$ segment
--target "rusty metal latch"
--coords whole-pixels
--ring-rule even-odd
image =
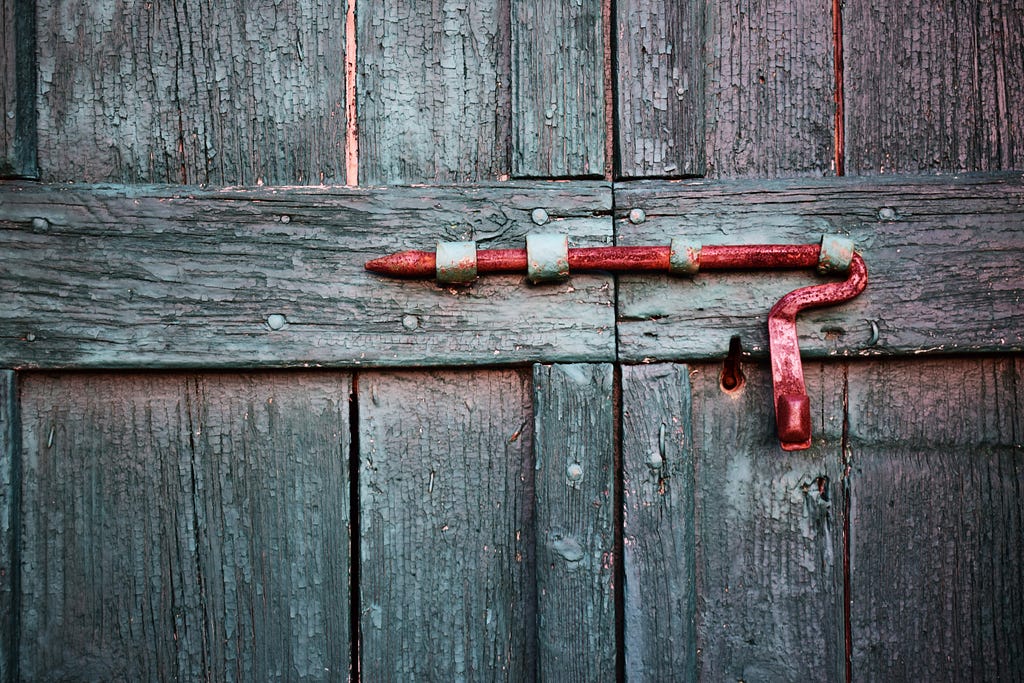
[[[671,246],[569,248],[566,235],[529,235],[526,249],[477,250],[473,242],[439,242],[435,252],[405,251],[374,259],[365,264],[366,270],[390,276],[419,278],[435,277],[440,285],[470,285],[479,274],[525,272],[533,283],[566,279],[571,271],[658,271],[690,276],[702,271],[722,270],[781,269],[816,268],[820,274],[846,274],[845,280],[800,288],[784,296],[769,312],[768,324],[776,422],[781,446],[786,451],[808,449],[811,444],[810,402],[805,387],[796,327],[796,315],[803,310],[837,304],[854,298],[864,290],[868,279],[866,265],[849,239],[827,235],[817,244],[785,245],[703,245],[683,239],[673,239]]]

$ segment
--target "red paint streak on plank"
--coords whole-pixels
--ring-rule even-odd
[[[356,40],[356,0],[348,0],[346,15],[346,42],[344,59],[345,63],[345,76],[346,82],[345,93],[346,131],[345,164],[346,170],[346,185],[353,186],[358,185],[358,123],[357,118],[358,112],[356,99],[357,95],[356,80],[357,71]]]
[[[844,78],[842,0],[833,0],[832,16],[833,26],[835,85],[834,162],[836,176],[845,176],[845,148]]]
[[[614,177],[615,161],[615,95],[613,84],[613,67],[612,0],[602,0],[603,40],[604,58],[603,62],[604,72],[604,106],[605,128],[605,155],[604,172],[605,180],[612,181]]]

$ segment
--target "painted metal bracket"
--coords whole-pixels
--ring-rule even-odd
[[[827,235],[817,244],[787,245],[703,245],[678,238],[667,246],[570,248],[565,235],[529,235],[526,249],[477,250],[472,242],[438,244],[436,252],[406,251],[371,260],[365,264],[366,270],[390,276],[423,278],[433,276],[442,285],[468,285],[478,274],[526,271],[532,283],[563,280],[573,271],[658,271],[687,276],[714,270],[789,269],[814,268],[822,275],[846,274],[845,280],[801,288],[784,296],[769,312],[768,324],[776,422],[781,446],[784,450],[803,450],[811,446],[810,401],[805,388],[796,327],[796,315],[807,309],[837,304],[854,298],[866,288],[868,276],[866,265],[849,239]]]

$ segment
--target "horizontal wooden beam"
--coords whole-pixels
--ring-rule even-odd
[[[823,233],[847,235],[855,241],[869,268],[869,283],[863,295],[845,305],[803,313],[798,322],[802,353],[811,357],[1023,350],[1024,342],[1024,181],[1020,173],[967,176],[724,182],[687,181],[634,183],[615,190],[616,236],[619,245],[666,244],[675,235],[710,244],[800,243],[818,240]],[[771,306],[789,290],[821,280],[812,273],[714,273],[685,278],[627,275],[618,280],[618,321],[619,359],[625,361],[722,358],[727,354],[731,337],[739,336],[745,352],[762,357],[768,353],[766,319]],[[646,219],[636,224],[628,219],[632,210],[642,209]]]
[[[601,246],[612,242],[610,185],[590,183],[504,183],[491,186],[371,189],[305,188],[203,190],[179,187],[0,184],[0,292],[0,368],[404,366],[614,360],[614,288],[610,275],[579,275],[567,283],[533,287],[518,275],[486,277],[468,289],[440,288],[433,282],[386,279],[364,271],[365,260],[401,249],[432,248],[437,240],[475,239],[485,248],[521,247],[528,231],[568,232],[576,245]],[[544,208],[550,221],[540,227],[531,219],[535,208]]]
[[[364,272],[364,260],[397,250],[431,247],[437,239],[475,239],[485,248],[519,247],[528,231],[566,231],[577,246],[598,246],[612,243],[612,192],[606,183],[514,183],[474,187],[224,189],[0,184],[0,287],[7,297],[0,313],[0,368],[161,367],[425,366],[570,361],[585,362],[723,358],[734,335],[753,357],[767,356],[766,313],[784,293],[820,279],[811,273],[707,273],[690,279],[644,274],[619,276],[615,323],[615,284],[608,275],[578,274],[562,285],[529,286],[521,275],[484,277],[468,289],[444,289],[429,281],[389,280]],[[822,233],[850,235],[863,253],[871,274],[867,291],[851,303],[801,315],[801,350],[810,357],[1024,350],[1024,182],[1018,173],[961,177],[715,182],[636,182],[615,189],[617,244],[664,244],[679,234],[707,244],[798,243],[818,240]],[[534,208],[545,208],[550,222],[538,227],[531,218]],[[636,224],[628,219],[632,209],[643,209],[646,219]]]

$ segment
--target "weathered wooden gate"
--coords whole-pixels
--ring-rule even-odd
[[[1024,677],[1024,180],[1024,5],[1021,0],[922,2],[586,0],[270,1],[265,2],[0,0],[0,270],[0,680],[745,680],[1018,680]],[[814,426],[812,449],[784,454],[775,438],[764,318],[773,301],[814,276],[791,273],[702,274],[691,279],[582,273],[561,284],[530,286],[521,275],[491,276],[466,289],[379,278],[362,270],[367,258],[454,238],[516,248],[531,231],[566,232],[574,245],[662,244],[681,234],[709,244],[810,242],[827,232],[853,237],[871,269],[870,288],[855,302],[804,316],[799,325]]]

